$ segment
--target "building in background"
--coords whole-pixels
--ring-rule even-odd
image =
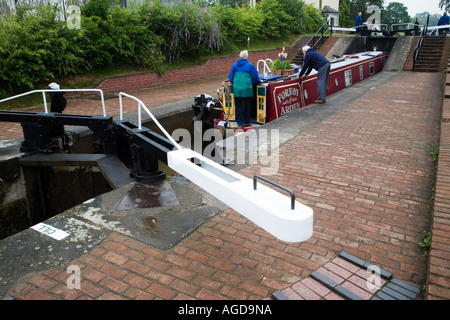
[[[325,18],[331,22],[330,25],[335,26],[339,26],[339,18],[340,12],[338,11],[339,9],[339,0],[302,0],[307,4],[313,4],[314,7],[318,9]]]
[[[329,6],[324,6],[321,12],[322,16],[323,16],[329,21],[329,25],[334,26],[332,27],[339,26],[339,18],[340,12]]]

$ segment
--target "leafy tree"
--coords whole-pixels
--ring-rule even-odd
[[[283,11],[288,14],[293,18],[290,22],[288,27],[290,31],[294,34],[302,34],[305,30],[305,18],[306,20],[304,8],[305,4],[302,0],[278,0],[281,6]]]
[[[82,6],[82,15],[89,17],[91,17],[95,16],[105,20],[107,19],[108,11],[111,5],[115,1],[107,0],[91,0],[86,3],[86,4]]]
[[[325,21],[318,10],[300,0],[263,0],[257,4],[255,8],[250,8],[247,1],[231,0],[195,0],[198,4],[207,5],[207,8],[180,2],[170,5],[163,4],[158,0],[146,0],[123,9],[113,0],[91,0],[81,7],[81,29],[70,29],[65,21],[59,20],[57,8],[48,5],[31,8],[24,5],[20,6],[15,14],[6,14],[0,17],[0,96],[31,88],[60,76],[77,74],[119,63],[131,64],[145,67],[148,71],[165,72],[166,64],[187,58],[198,58],[207,52],[242,48],[247,42],[249,36],[251,40],[284,39],[293,34],[314,33]],[[221,5],[222,2],[234,5]]]
[[[308,33],[313,33],[317,31],[326,21],[324,17],[323,17],[318,9],[314,8],[313,4],[308,4],[304,6],[305,16],[305,32]]]
[[[386,9],[387,10],[383,10],[382,17],[382,23],[391,25],[392,24],[397,24],[406,23],[410,22],[410,18],[408,14],[407,9],[404,4],[397,2],[390,2]]]
[[[378,6],[382,11],[384,7],[384,0],[350,0],[350,15],[354,21],[355,18],[359,11],[363,13],[363,22],[368,20],[366,19],[373,13],[368,13],[367,10],[369,6],[374,5]]]
[[[82,19],[81,24],[84,37],[82,42],[79,43],[89,63],[88,68],[91,69],[101,67],[110,64],[120,62],[143,65],[153,71],[161,71],[162,53],[156,48],[162,43],[162,39],[154,34],[153,30],[146,27],[141,18],[136,8],[122,9],[117,5],[111,6],[111,0],[91,0],[85,5],[81,7]]]
[[[354,27],[355,17],[350,16],[350,0],[340,0],[339,4],[339,8],[338,11],[340,12],[339,21],[340,26],[349,27]]]
[[[433,26],[437,25],[438,21],[441,16],[440,14],[431,14],[428,12],[422,12],[424,13],[420,13],[416,14],[416,17],[421,25],[426,24],[428,16],[429,16],[428,26]]]
[[[213,20],[213,16],[197,7],[189,4],[180,2],[173,6],[169,7],[166,11],[168,15],[167,20],[168,24],[165,27],[164,37],[167,39],[165,47],[169,56],[169,62],[177,60],[183,55],[197,55],[206,51],[220,48],[220,29],[218,24]]]
[[[235,8],[245,6],[247,5],[248,7],[249,1],[247,0],[218,0],[217,2],[221,5],[225,6],[229,5],[230,7]]]
[[[449,11],[450,9],[450,0],[440,0],[439,3],[439,7],[444,10],[447,11]]]
[[[224,6],[220,4],[216,4],[216,6],[211,7],[209,11],[213,16],[215,20],[218,24],[221,31],[221,36],[222,46],[227,49],[236,49],[236,44],[235,42],[238,38],[239,29],[238,31],[239,21],[238,12],[234,9],[229,6]]]
[[[76,73],[82,68],[84,62],[78,47],[72,45],[72,41],[76,41],[81,35],[78,30],[69,30],[64,27],[64,23],[56,18],[56,10],[47,5],[33,10],[26,6],[20,6],[15,15],[7,15],[0,19],[0,87],[4,89],[0,94],[5,94],[5,89],[16,92],[25,88],[30,89],[40,81],[47,81],[58,75],[64,75]]]
[[[261,12],[263,18],[263,22],[260,29],[262,37],[271,38],[286,39],[291,33],[290,25],[294,22],[294,18],[283,11],[282,5],[276,0],[263,0],[256,6],[256,10]]]
[[[248,8],[243,7],[235,8],[237,17],[236,26],[236,37],[234,40],[236,44],[241,44],[246,42],[249,36],[252,40],[259,40],[265,38],[261,32],[264,19],[264,12],[261,10],[248,10]]]
[[[140,5],[136,11],[141,18],[140,22],[146,31],[151,37],[161,53],[169,63],[176,61],[185,56],[196,56],[206,51],[219,50],[222,44],[220,24],[214,20],[214,15],[196,6],[180,2],[170,6],[162,4],[157,0],[155,1],[147,1]]]

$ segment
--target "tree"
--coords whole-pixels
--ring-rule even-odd
[[[392,2],[387,6],[386,10],[383,10],[382,17],[382,23],[391,25],[392,24],[397,24],[406,23],[410,22],[410,18],[408,14],[407,9],[404,4],[397,2]]]
[[[354,20],[359,11],[363,13],[363,22],[368,20],[367,19],[372,13],[367,13],[367,8],[372,5],[378,6],[382,11],[384,7],[384,0],[350,0],[350,17]]]
[[[441,16],[440,14],[431,14],[428,12],[421,12],[423,13],[419,13],[413,18],[417,18],[419,22],[419,24],[426,24],[428,16],[429,14],[429,19],[428,24],[429,26],[433,26],[437,25],[438,21]]]
[[[294,33],[300,34],[305,31],[305,13],[304,9],[305,3],[299,0],[278,0],[282,7],[284,12],[288,13],[294,20],[288,24],[290,25],[289,29]]]
[[[444,11],[449,11],[450,9],[450,0],[440,0],[439,2],[439,6],[440,8],[446,10]]]
[[[224,6],[228,5],[232,7],[232,8],[241,7],[249,4],[249,1],[247,0],[218,0],[218,3]]]
[[[338,11],[340,12],[339,23],[341,26],[348,27],[353,27],[354,23],[355,17],[350,16],[350,0],[340,0],[339,4],[339,8]]]

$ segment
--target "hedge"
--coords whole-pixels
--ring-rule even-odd
[[[150,72],[163,73],[167,65],[180,60],[187,60],[211,52],[229,51],[242,46],[250,36],[251,40],[274,39],[286,39],[292,35],[317,29],[324,22],[318,11],[298,0],[263,0],[252,9],[248,5],[232,7],[222,5],[218,2],[209,7],[201,7],[180,2],[170,6],[161,3],[157,0],[151,0],[122,9],[117,5],[111,5],[111,0],[92,0],[81,6],[81,29],[69,28],[67,22],[59,20],[57,8],[45,4],[38,7],[20,6],[15,15],[5,15],[0,18],[0,98],[15,92],[32,89],[38,84],[63,76],[81,74],[94,69],[103,68],[116,63],[123,63],[145,67]]]

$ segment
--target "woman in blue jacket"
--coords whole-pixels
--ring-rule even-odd
[[[250,113],[251,99],[253,95],[253,83],[261,83],[258,72],[254,66],[248,61],[248,51],[246,50],[240,52],[239,59],[232,65],[229,75],[229,79],[233,86],[233,90],[236,113],[236,119],[240,127],[247,127],[251,126],[250,121]],[[243,102],[244,104],[244,110],[243,107]]]

